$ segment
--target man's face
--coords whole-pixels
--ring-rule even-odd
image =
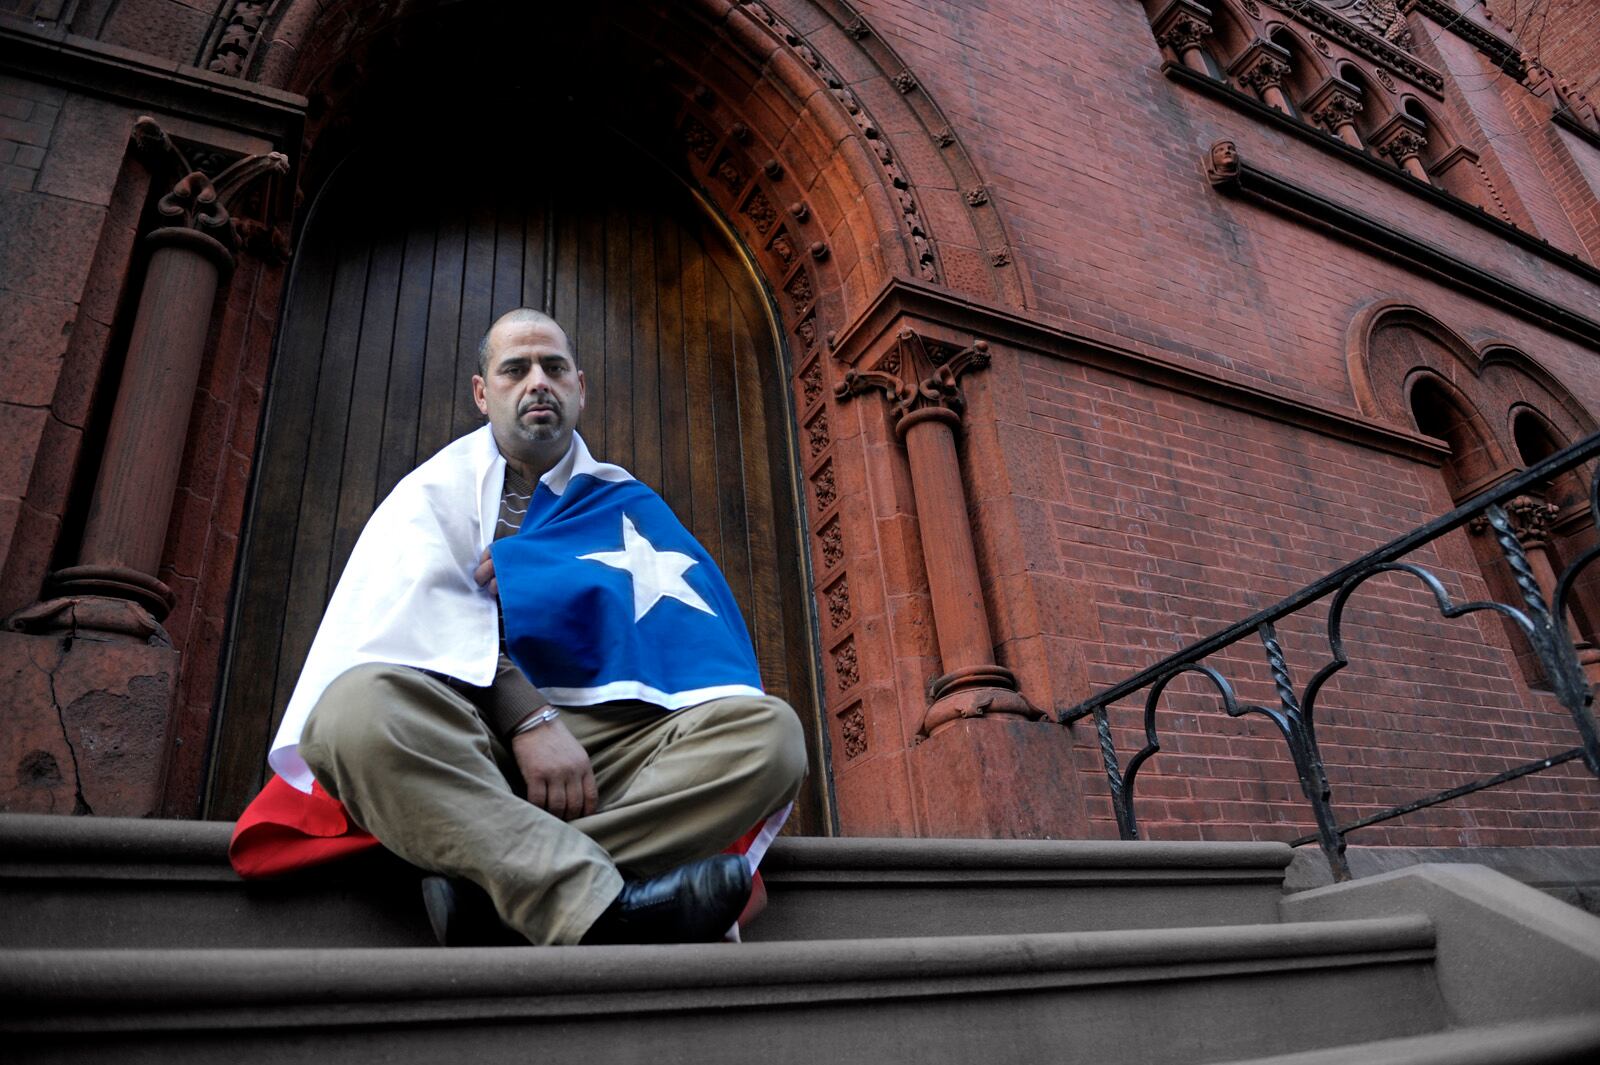
[[[565,454],[586,401],[584,374],[576,367],[567,339],[559,328],[548,324],[512,320],[496,326],[491,333],[486,375],[472,377],[473,394],[478,409],[487,416],[498,444],[507,457],[549,468]]]

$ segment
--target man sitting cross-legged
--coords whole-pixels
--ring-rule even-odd
[[[806,768],[799,720],[785,702],[763,695],[748,635],[721,573],[659,498],[620,468],[595,461],[575,431],[586,388],[566,335],[551,318],[525,308],[499,318],[484,337],[472,395],[490,424],[448,446],[402,481],[369,520],[329,604],[270,756],[272,767],[303,793],[314,779],[387,848],[417,866],[482,887],[503,923],[533,943],[712,941],[727,933],[749,897],[753,866],[783,821]],[[453,936],[470,890],[437,878],[424,885],[436,931]]]

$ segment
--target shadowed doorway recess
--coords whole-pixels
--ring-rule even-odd
[[[483,423],[468,394],[480,336],[496,316],[518,305],[545,309],[566,326],[587,379],[589,403],[580,429],[597,458],[622,465],[661,494],[722,567],[749,625],[767,689],[791,702],[806,724],[813,771],[790,827],[804,833],[827,833],[808,588],[798,532],[785,367],[765,293],[732,241],[681,181],[622,139],[591,132],[581,170],[539,158],[503,159],[483,172],[458,165],[397,179],[391,161],[374,152],[357,153],[341,166],[317,196],[300,242],[278,341],[236,602],[207,803],[210,818],[235,817],[265,780],[265,754],[329,596],[366,518],[401,477],[457,436]]]

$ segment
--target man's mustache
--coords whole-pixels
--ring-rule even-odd
[[[544,396],[533,396],[519,404],[517,413],[519,417],[537,407],[547,408],[559,414],[563,412],[561,401],[552,394]]]

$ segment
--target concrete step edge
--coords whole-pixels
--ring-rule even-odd
[[[1600,1013],[1532,1019],[1512,1024],[1452,1029],[1440,1032],[1239,1061],[1232,1065],[1347,1065],[1353,1061],[1368,1065],[1560,1065],[1600,1061]]]
[[[844,871],[872,873],[1049,870],[1149,870],[1165,872],[1234,870],[1279,880],[1295,854],[1285,844],[1070,840],[996,840],[784,837],[774,842],[763,869],[782,875]],[[150,875],[168,875],[182,867],[227,868],[227,847],[233,823],[0,814],[0,853],[6,875],[29,875],[29,867],[47,867],[54,873],[75,867],[98,867],[98,876],[119,865],[141,868]]]
[[[269,1006],[311,1001],[322,1003],[517,999],[526,1005],[578,999],[597,1002],[600,996],[784,987],[819,988],[986,977],[1025,985],[1056,974],[1076,974],[1093,980],[1134,979],[1188,978],[1246,967],[1315,968],[1431,959],[1435,932],[1427,917],[1409,915],[1360,920],[1157,930],[610,948],[416,948],[164,950],[33,950],[0,952],[0,1028],[71,1002],[96,1010]]]

